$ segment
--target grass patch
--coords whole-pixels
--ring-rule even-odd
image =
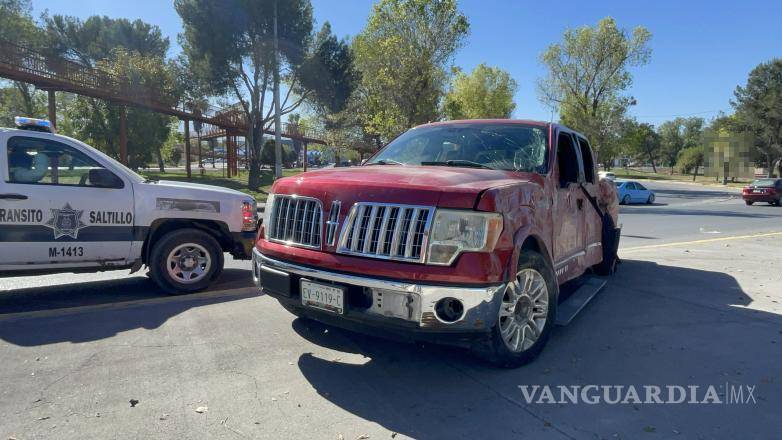
[[[162,173],[158,171],[149,170],[141,171],[140,174],[150,179],[189,182],[224,187],[240,191],[250,195],[255,198],[258,202],[265,202],[274,180],[273,179],[273,170],[262,170],[262,186],[257,190],[253,190],[248,187],[248,172],[244,170],[240,170],[239,175],[235,177],[229,178],[225,177],[221,169],[214,170],[207,167],[206,172],[202,175],[198,173],[198,169],[194,168],[192,173],[192,177],[188,179],[185,170],[173,170]],[[302,172],[302,169],[283,169],[283,177],[296,175]]]
[[[616,168],[611,170],[619,179],[636,180],[649,180],[660,181],[683,182],[688,182],[692,183],[693,179],[691,174],[686,175],[678,173],[671,174],[668,172],[654,172],[630,168]],[[721,182],[717,181],[715,177],[698,175],[693,183],[708,185],[721,185]],[[747,185],[751,180],[738,179],[734,182],[728,182],[726,186],[731,187],[742,187]]]

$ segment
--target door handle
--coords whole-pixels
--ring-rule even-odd
[[[20,194],[0,194],[0,199],[13,200],[27,200],[28,196]]]

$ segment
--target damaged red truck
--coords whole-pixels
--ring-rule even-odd
[[[600,276],[612,273],[617,261],[617,200],[612,184],[598,181],[594,155],[585,137],[561,125],[541,122],[502,120],[469,120],[427,124],[411,129],[387,145],[360,167],[316,170],[276,181],[271,191],[253,255],[253,277],[256,285],[295,315],[358,331],[465,346],[500,366],[517,367],[535,358],[544,347],[556,320],[559,286],[591,270]]]

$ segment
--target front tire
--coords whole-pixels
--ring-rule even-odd
[[[650,194],[647,200],[647,204],[653,204],[655,201],[655,196],[654,194]]]
[[[624,196],[621,202],[621,204],[625,205],[629,205],[631,199],[629,195],[625,195],[627,196]]]
[[[161,289],[170,294],[184,294],[197,292],[207,288],[212,281],[222,272],[224,262],[222,250],[219,244],[211,235],[196,229],[184,229],[167,233],[155,243],[152,249],[149,264],[151,277]]]
[[[506,287],[498,307],[498,319],[491,331],[489,339],[479,350],[479,354],[485,359],[502,368],[516,368],[531,362],[540,354],[547,342],[555,322],[556,316],[558,286],[552,269],[547,265],[543,256],[533,251],[523,250],[519,258],[519,263],[515,278]]]

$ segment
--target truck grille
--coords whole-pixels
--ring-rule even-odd
[[[360,202],[353,205],[340,235],[338,253],[357,255],[368,257],[416,262],[422,262],[424,257],[424,251],[434,211],[434,207]]]
[[[268,237],[270,241],[305,247],[321,248],[322,224],[322,205],[320,201],[313,198],[284,195],[275,195],[268,230]]]

